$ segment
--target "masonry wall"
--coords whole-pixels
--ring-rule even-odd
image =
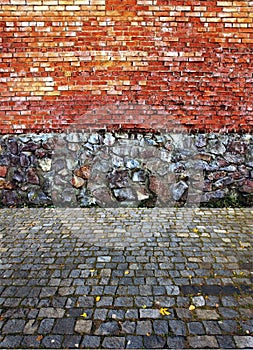
[[[251,132],[253,124],[252,94],[253,90],[253,1],[222,1],[114,0],[0,0],[0,130],[1,134],[36,132],[63,131],[71,129],[97,129],[123,124],[127,127],[150,128],[157,130],[170,130],[176,121],[191,131]]]

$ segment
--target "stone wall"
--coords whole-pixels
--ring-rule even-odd
[[[0,206],[14,207],[21,206],[58,206],[62,207],[77,206],[88,207],[94,205],[105,207],[130,206],[134,207],[173,206],[228,205],[240,205],[251,206],[253,202],[253,136],[249,134],[219,134],[211,133],[201,134],[173,133],[169,134],[155,133],[125,132],[120,130],[112,132],[49,134],[4,135],[0,137]]]

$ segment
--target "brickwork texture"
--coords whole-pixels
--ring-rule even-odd
[[[226,131],[247,132],[252,130],[253,120],[252,94],[253,90],[253,1],[151,0],[0,0],[0,130],[2,134],[32,132],[63,131],[76,124],[87,129],[103,128],[109,125],[120,125],[168,129],[170,118],[175,118],[190,131]],[[107,106],[119,106],[115,109],[105,113]],[[145,107],[129,110],[132,105]],[[147,105],[149,113],[144,113]]]

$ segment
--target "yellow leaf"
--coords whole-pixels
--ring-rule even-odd
[[[127,269],[124,273],[126,275],[128,275],[130,273]]]
[[[95,269],[90,269],[91,274],[92,273],[95,272]]]
[[[87,317],[87,313],[84,312],[82,315],[79,316],[86,318]]]
[[[150,336],[152,334],[148,332],[148,333],[145,334],[148,336]]]
[[[189,309],[190,311],[195,310],[196,307],[194,305],[190,305]]]
[[[143,305],[142,308],[145,309],[148,307],[145,305]]]
[[[96,297],[96,302],[100,301],[101,297],[99,296]]]
[[[194,233],[198,233],[199,232],[198,228],[194,228],[193,231]]]
[[[165,316],[166,315],[170,315],[171,314],[168,310],[168,308],[160,308],[159,312],[160,312],[161,315]]]

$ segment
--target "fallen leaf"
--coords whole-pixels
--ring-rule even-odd
[[[159,312],[160,312],[161,315],[165,316],[166,315],[170,315],[171,314],[168,310],[168,308],[160,308]]]
[[[42,335],[38,335],[36,338],[36,341],[40,341],[44,338],[43,337]]]
[[[128,275],[130,273],[129,270],[127,270],[123,273],[126,275]]]
[[[145,334],[147,335],[148,337],[152,334],[148,332],[148,333]]]
[[[143,305],[142,308],[145,309],[148,307],[145,305]]]
[[[96,298],[96,302],[99,302],[101,298],[102,297],[98,296]]]
[[[84,313],[79,316],[86,318],[88,316],[87,313],[84,312]]]
[[[191,311],[195,310],[196,307],[194,305],[190,305],[189,310]]]
[[[193,231],[194,233],[198,233],[199,232],[198,228],[194,228]]]

